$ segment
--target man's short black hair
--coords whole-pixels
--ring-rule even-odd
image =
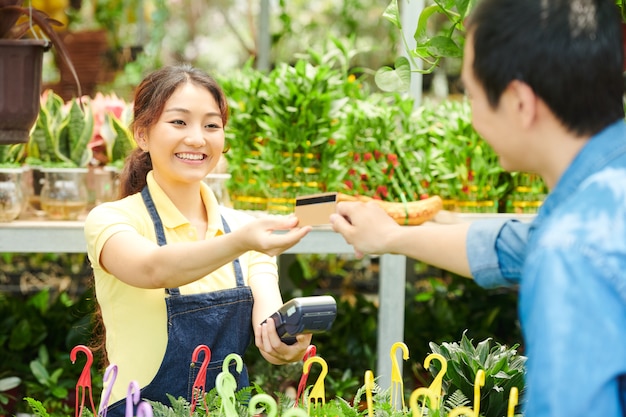
[[[475,77],[485,90],[490,104],[496,108],[503,91],[512,80],[520,80],[529,85],[569,130],[578,135],[595,134],[608,125],[624,117],[624,83],[623,78],[624,58],[622,42],[621,17],[614,0],[481,0],[467,21],[468,34],[473,35],[474,59],[472,66]]]

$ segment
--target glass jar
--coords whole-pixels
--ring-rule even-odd
[[[0,168],[0,222],[9,222],[15,220],[20,214],[24,206],[24,196],[22,186],[22,177],[23,169],[18,167],[14,168]]]
[[[119,187],[120,189],[119,178],[120,171],[118,168],[111,166],[106,166],[102,167],[95,167],[90,169],[87,181],[89,196],[89,209],[104,202],[112,201],[117,199],[119,195]]]
[[[49,219],[56,220],[77,220],[81,214],[85,213],[88,203],[87,176],[88,172],[87,168],[42,168],[44,179],[40,197],[41,208]]]

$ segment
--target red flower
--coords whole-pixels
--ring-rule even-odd
[[[371,160],[373,156],[372,153],[368,152],[364,154],[364,161],[369,161]]]
[[[375,150],[374,152],[374,156],[375,160],[379,160],[383,154],[379,150]]]
[[[387,157],[389,163],[390,163],[395,167],[397,167],[399,165],[398,158],[396,154],[388,154]]]
[[[344,183],[349,190],[352,190],[354,187],[354,185],[352,181],[350,180],[345,180]]]
[[[386,186],[383,186],[381,185],[377,187],[377,191],[376,192],[382,199],[386,199],[388,195],[388,190]]]

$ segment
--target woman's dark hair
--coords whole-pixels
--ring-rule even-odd
[[[219,84],[209,75],[203,71],[186,64],[172,66],[167,66],[150,73],[136,88],[134,100],[133,120],[130,126],[131,131],[146,130],[156,123],[162,112],[166,102],[178,87],[188,82],[198,86],[205,87],[215,99],[219,107],[224,128],[228,120],[228,106],[226,98]],[[149,153],[145,152],[140,148],[135,148],[126,159],[120,178],[120,198],[140,192],[146,183],[146,175],[152,168],[152,162]]]
[[[491,107],[496,107],[505,88],[514,80],[522,81],[530,86],[568,130],[579,135],[593,135],[613,122],[624,118],[623,97],[624,89],[623,72],[624,58],[623,53],[620,15],[614,0],[482,0],[476,7],[466,23],[467,33],[471,35],[474,51],[473,73],[475,77],[485,90]]]

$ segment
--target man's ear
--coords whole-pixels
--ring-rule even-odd
[[[509,84],[509,88],[516,107],[515,111],[518,112],[522,126],[527,127],[531,125],[536,120],[538,108],[537,103],[538,98],[532,89],[529,85],[519,80],[514,80]]]

